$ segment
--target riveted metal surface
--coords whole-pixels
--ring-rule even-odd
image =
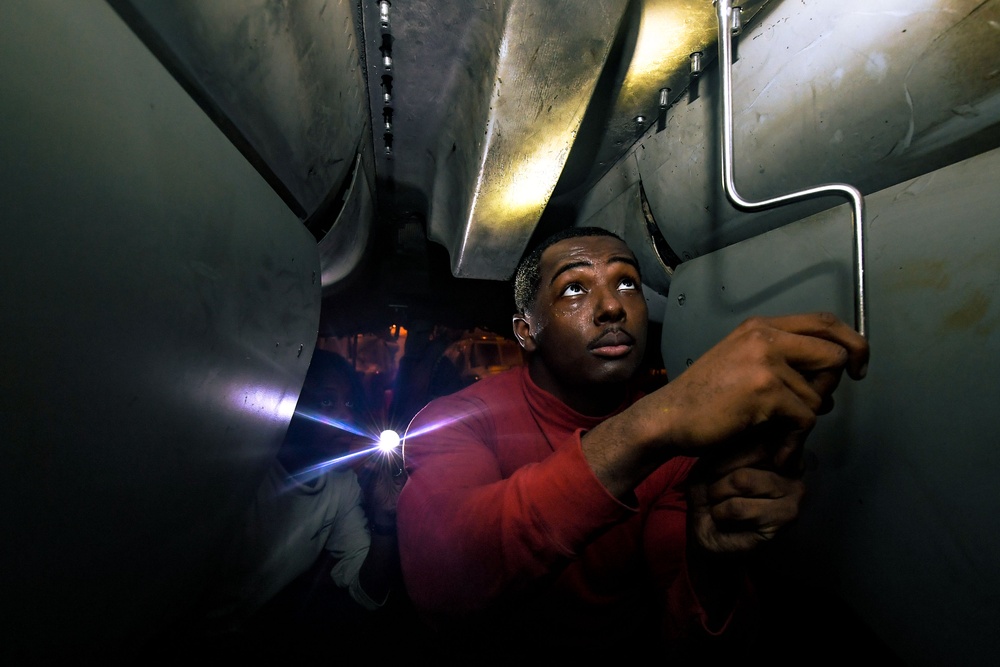
[[[735,181],[742,194],[751,199],[766,198],[829,182],[845,182],[867,193],[1000,145],[1000,40],[996,39],[1000,2],[971,0],[960,2],[886,0],[875,9],[868,2],[849,0],[835,3],[813,2],[780,3],[769,7],[765,17],[738,37],[738,59],[733,65]],[[695,257],[844,201],[830,196],[765,212],[743,213],[727,202],[719,184],[717,68],[709,67],[701,79],[698,100],[671,108],[664,131],[648,133],[635,152],[654,216],[667,240],[682,256]]]

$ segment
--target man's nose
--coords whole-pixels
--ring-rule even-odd
[[[625,308],[619,293],[616,289],[601,289],[596,292],[597,300],[595,304],[595,322],[617,321],[625,318],[626,313]]]

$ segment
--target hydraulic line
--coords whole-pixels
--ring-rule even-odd
[[[747,200],[740,196],[735,188],[733,174],[732,54],[733,16],[739,9],[733,9],[731,0],[716,0],[716,4],[719,27],[718,49],[721,78],[722,117],[721,122],[722,150],[722,174],[724,189],[728,198],[737,207],[748,210],[764,209],[828,194],[844,195],[851,200],[854,232],[853,253],[854,257],[855,329],[863,336],[867,335],[867,312],[865,302],[865,257],[864,200],[860,191],[855,187],[844,184],[827,184],[756,202]]]

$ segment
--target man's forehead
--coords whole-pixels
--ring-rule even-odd
[[[540,265],[541,273],[548,276],[562,267],[571,264],[587,264],[602,263],[608,261],[626,260],[634,264],[635,260],[634,254],[624,242],[617,238],[610,236],[584,236],[564,239],[546,248],[541,257]]]
[[[350,384],[348,380],[339,375],[333,375],[305,382],[302,390],[317,394],[334,393],[343,394],[350,392]]]

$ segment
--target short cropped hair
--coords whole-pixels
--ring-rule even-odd
[[[357,417],[364,415],[368,409],[366,392],[359,373],[355,369],[352,363],[336,352],[316,347],[313,352],[313,356],[303,383],[303,389],[314,389],[322,384],[326,380],[338,377],[346,381],[350,389],[350,396],[351,408]]]
[[[594,236],[606,236],[615,238],[624,243],[620,236],[604,228],[591,226],[592,227],[570,227],[559,231],[546,238],[523,257],[516,270],[513,283],[515,305],[520,313],[526,313],[535,303],[537,297],[541,279],[540,270],[540,263],[543,252],[557,242],[571,238]]]

